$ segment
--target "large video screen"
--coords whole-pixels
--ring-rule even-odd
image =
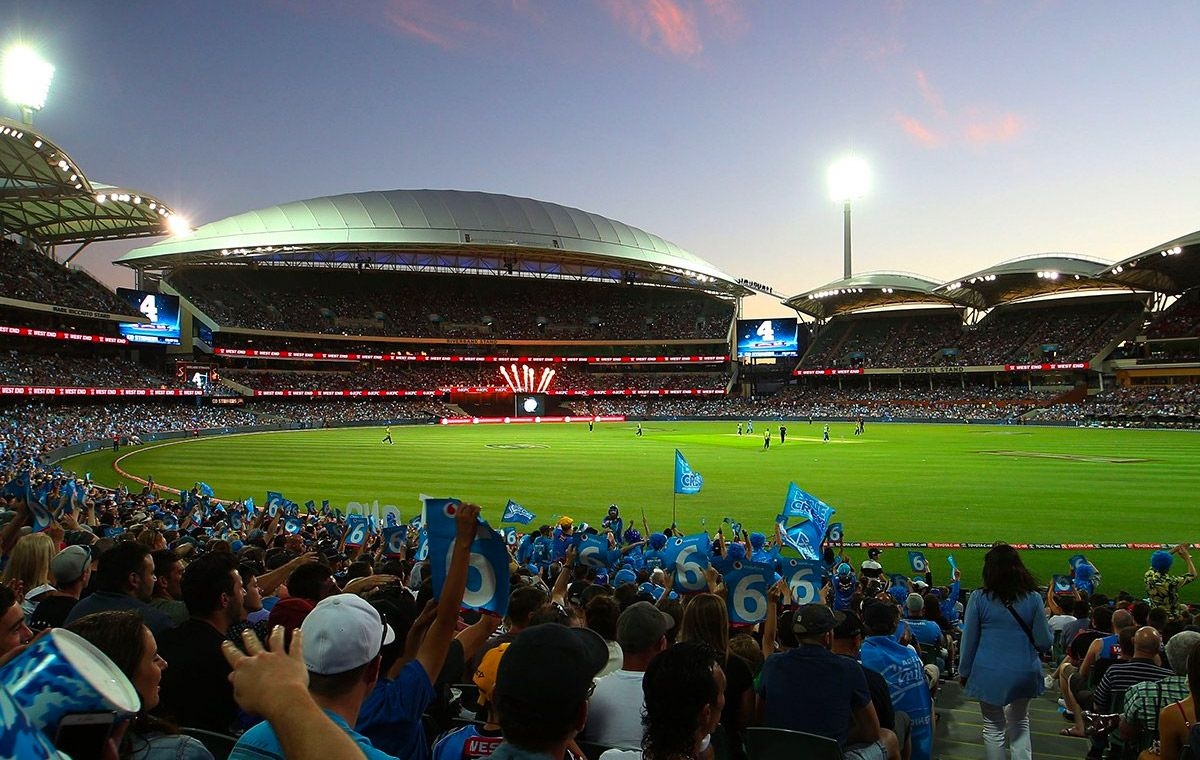
[[[737,356],[743,358],[796,356],[799,348],[797,330],[798,320],[794,318],[773,318],[765,319],[737,320]]]
[[[136,310],[149,319],[150,323],[119,323],[119,333],[130,342],[166,345],[180,345],[180,307],[178,297],[125,288],[117,288],[117,295],[122,298]]]

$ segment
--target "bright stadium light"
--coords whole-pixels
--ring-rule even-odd
[[[12,48],[5,54],[2,65],[3,75],[2,86],[4,97],[18,106],[24,123],[32,125],[33,112],[43,109],[55,69],[53,65],[43,59],[28,46],[19,45]]]
[[[177,237],[184,237],[190,235],[193,231],[188,220],[179,214],[171,214],[166,217],[166,223],[170,234]]]
[[[865,161],[857,156],[848,156],[841,159],[831,166],[828,172],[828,181],[833,201],[844,203],[844,278],[848,279],[852,276],[851,255],[851,202],[864,196],[870,184],[870,171]]]

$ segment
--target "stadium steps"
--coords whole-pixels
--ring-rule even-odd
[[[977,702],[965,696],[958,681],[943,681],[934,705],[940,717],[935,732],[934,758],[942,760],[981,760],[985,757],[982,742],[982,719]],[[1053,760],[1083,760],[1089,745],[1085,739],[1061,736],[1058,731],[1069,726],[1058,711],[1058,691],[1047,691],[1043,696],[1031,702],[1029,712],[1034,758]]]

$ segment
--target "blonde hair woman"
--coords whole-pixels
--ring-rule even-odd
[[[57,552],[54,540],[45,533],[31,533],[20,538],[15,545],[10,556],[1,580],[6,585],[13,586],[19,597],[23,599],[21,606],[28,621],[42,594],[55,590],[50,577],[50,561]],[[20,587],[14,586],[15,581]]]

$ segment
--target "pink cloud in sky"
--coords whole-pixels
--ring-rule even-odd
[[[1017,138],[1026,130],[1026,125],[1018,116],[1012,113],[1008,113],[994,121],[976,121],[968,124],[965,130],[966,139],[972,144],[981,145],[1008,142]]]
[[[923,70],[918,69],[915,73],[916,83],[922,97],[934,112],[939,115],[945,115],[946,109],[940,93],[934,88],[927,75]]]
[[[450,50],[459,48],[467,40],[488,33],[484,26],[466,19],[469,14],[456,12],[456,6],[425,0],[390,0],[384,8],[385,19],[401,32],[442,48]]]
[[[693,58],[699,55],[703,48],[696,22],[695,13],[690,7],[686,8],[674,0],[601,0],[618,25],[640,40],[646,47],[668,53],[681,58]]]
[[[714,20],[717,31],[723,36],[729,38],[739,37],[747,32],[749,28],[749,24],[739,3],[735,0],[704,0],[704,6],[709,16]]]
[[[932,148],[940,144],[941,138],[917,119],[902,113],[897,113],[894,118],[903,131],[923,146]]]

